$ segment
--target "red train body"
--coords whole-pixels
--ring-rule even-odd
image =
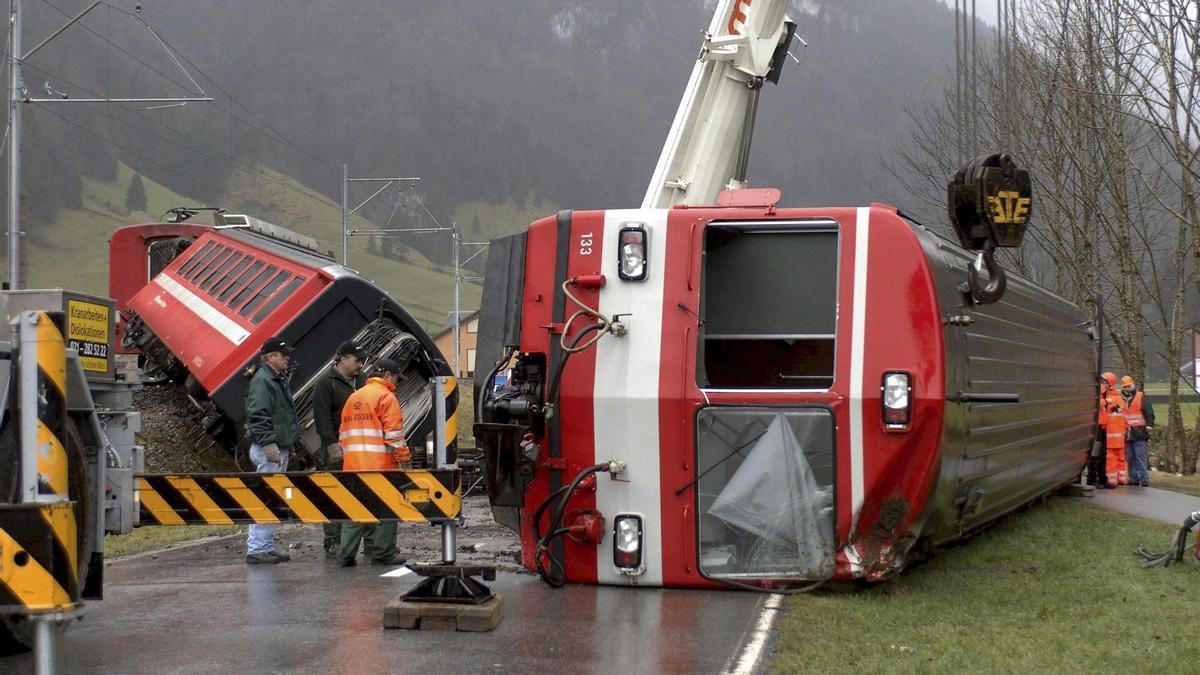
[[[1075,305],[1023,279],[1011,276],[1002,302],[976,305],[962,287],[971,258],[963,249],[882,204],[859,208],[785,209],[751,199],[742,206],[569,212],[533,223],[527,232],[491,244],[480,331],[480,362],[501,360],[506,348],[516,353],[512,376],[502,388],[481,371],[476,384],[480,418],[475,435],[485,450],[494,514],[521,533],[524,564],[556,582],[692,587],[878,579],[902,569],[914,548],[952,541],[1073,479],[1081,468],[1092,435],[1094,374],[1085,319]],[[623,268],[617,247],[642,235],[645,268]],[[564,356],[571,344],[587,344],[586,327],[619,319],[621,331],[601,330],[594,347]],[[569,320],[577,309],[567,291],[596,313]],[[644,279],[625,279],[629,270],[644,271]],[[594,473],[570,489],[573,477]]]
[[[452,374],[437,348],[415,320],[395,301],[374,284],[315,248],[314,240],[241,216],[226,216],[245,225],[215,227],[181,224],[150,224],[122,227],[110,241],[110,289],[122,313],[121,334],[126,349],[143,354],[147,374],[184,385],[200,407],[208,433],[230,448],[239,443],[246,370],[257,364],[260,346],[267,337],[279,335],[297,348],[291,378],[301,416],[309,414],[311,381],[329,363],[339,343],[353,339],[364,345],[372,357],[390,356],[405,364],[409,376],[398,394],[407,407],[409,438],[419,448],[430,434],[433,422],[426,388],[429,377]],[[448,414],[453,411],[457,398],[453,385],[448,393]]]

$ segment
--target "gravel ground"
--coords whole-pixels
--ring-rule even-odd
[[[237,470],[230,459],[226,460],[223,452],[215,451],[214,444],[203,434],[195,407],[180,386],[145,387],[133,392],[134,408],[142,412],[143,429],[139,437],[145,449],[145,470],[149,473],[175,472],[187,473]]]

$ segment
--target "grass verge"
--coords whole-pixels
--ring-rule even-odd
[[[1195,496],[1200,496],[1200,474],[1194,474],[1185,476],[1163,471],[1151,471],[1150,476],[1150,485],[1153,487],[1178,492]]]
[[[1131,550],[1141,544],[1154,551],[1165,550],[1176,528],[1059,499],[1052,501],[1002,521],[994,528],[905,572],[896,581],[864,589],[837,589],[790,597],[782,620],[772,670],[779,672],[1084,672],[1134,669],[1158,672],[1193,672],[1200,653],[1195,637],[1196,615],[1195,588],[1200,579],[1200,565],[1189,555],[1185,565],[1145,570]]]
[[[109,558],[168,547],[175,543],[208,537],[213,537],[245,531],[244,526],[228,526],[189,525],[169,527],[147,527],[137,528],[125,535],[105,535],[105,557]]]

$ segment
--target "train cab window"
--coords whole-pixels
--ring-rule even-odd
[[[828,389],[833,383],[837,288],[838,234],[835,223],[823,221],[818,223],[770,222],[709,224],[705,231],[700,313],[704,321],[698,336],[697,383],[701,388],[760,389]]]
[[[264,284],[252,300],[239,310],[240,316],[246,316],[253,311],[272,293],[279,289],[287,280],[291,276],[291,272],[283,269],[275,278],[271,279],[269,283]]]
[[[712,406],[700,409],[696,419],[697,520],[700,569],[705,577],[720,579],[791,578],[811,580],[828,579],[835,570],[836,538],[835,461],[834,422],[830,409],[813,406],[782,407]]]
[[[147,249],[148,261],[148,276],[147,280],[152,279],[183,253],[194,240],[189,237],[172,237],[151,242]]]

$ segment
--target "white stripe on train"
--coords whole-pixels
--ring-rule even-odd
[[[627,481],[614,481],[602,476],[597,483],[596,506],[610,524],[617,514],[630,513],[642,516],[645,574],[632,579],[618,572],[612,563],[612,532],[608,528],[597,551],[597,571],[599,583],[662,585],[662,534],[659,436],[660,432],[659,405],[660,369],[664,360],[662,340],[663,282],[665,274],[667,210],[650,210],[614,210],[606,212],[600,267],[608,282],[599,294],[599,311],[606,316],[630,314],[622,319],[629,329],[625,337],[606,336],[597,343],[594,387],[595,461],[621,460],[627,464]],[[619,232],[623,224],[644,224],[647,230],[649,260],[647,280],[639,282],[621,281],[617,273]]]
[[[249,336],[249,332],[227,317],[217,309],[169,276],[165,274],[160,274],[154,278],[154,282],[220,334],[235,345],[239,345]]]

